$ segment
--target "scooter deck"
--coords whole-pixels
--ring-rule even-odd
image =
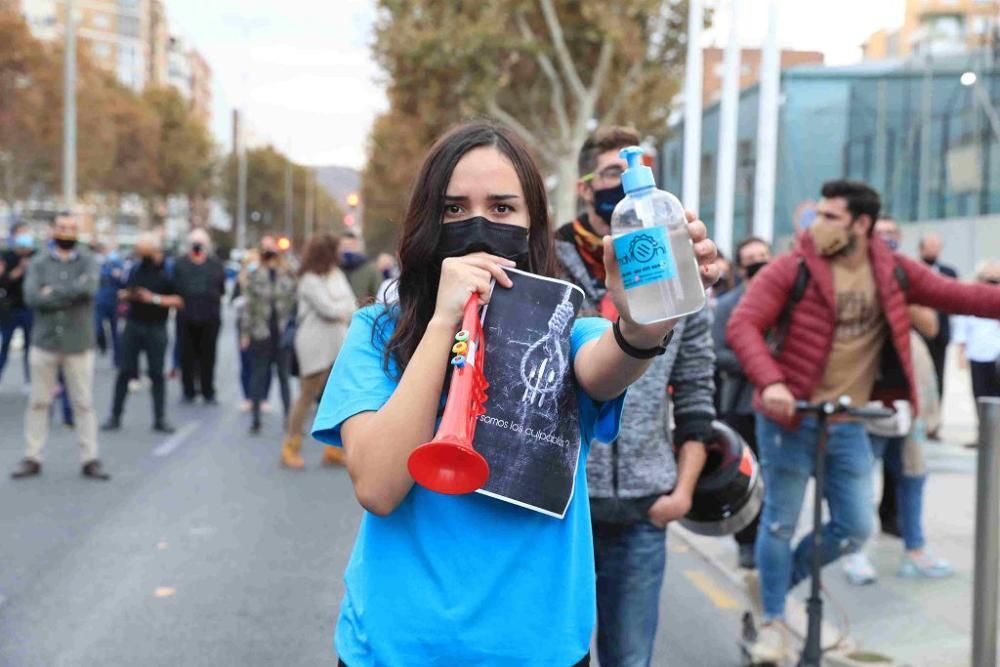
[[[753,609],[747,609],[741,618],[741,635],[738,645],[740,650],[742,667],[794,667],[798,664],[799,654],[802,648],[794,638],[789,637],[790,643],[787,647],[785,659],[777,662],[769,660],[764,661],[756,660],[753,654],[753,648],[758,638],[758,618]]]

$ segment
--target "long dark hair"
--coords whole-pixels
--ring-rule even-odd
[[[531,272],[552,277],[555,267],[552,231],[549,224],[548,204],[544,183],[537,164],[526,146],[511,130],[499,124],[487,121],[475,121],[458,126],[439,139],[430,150],[419,171],[404,218],[398,253],[400,260],[400,274],[398,282],[399,303],[383,316],[396,319],[395,330],[385,346],[383,365],[388,373],[390,359],[394,357],[401,375],[411,358],[433,314],[440,275],[440,262],[435,259],[435,251],[439,242],[444,212],[446,191],[456,165],[465,154],[474,149],[492,146],[511,161],[521,184],[529,217],[529,259]],[[376,326],[373,336],[381,329]]]
[[[328,274],[332,269],[338,265],[339,256],[340,238],[332,233],[327,232],[310,237],[307,242],[303,251],[303,256],[298,273],[300,277],[308,273],[312,273],[323,276]]]

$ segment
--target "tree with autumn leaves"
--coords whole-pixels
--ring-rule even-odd
[[[266,233],[284,232],[285,228],[286,195],[285,182],[289,159],[270,144],[247,149],[247,221],[250,243],[254,242]],[[333,197],[322,187],[317,185],[307,196],[306,188],[312,176],[308,167],[292,164],[292,240],[296,247],[303,247],[308,232],[305,225],[307,199],[313,198],[314,232],[343,231],[343,211]],[[231,155],[225,162],[222,172],[222,194],[232,216],[236,217],[237,159]]]
[[[568,221],[576,212],[576,157],[581,144],[595,125],[612,123],[633,125],[653,141],[665,137],[670,103],[682,79],[686,40],[687,0],[487,0],[475,3],[441,2],[437,0],[378,0],[378,16],[373,51],[386,77],[389,109],[375,121],[369,140],[368,162],[363,175],[366,233],[369,245],[380,250],[391,247],[398,235],[398,225],[418,165],[433,139],[453,124],[474,117],[490,117],[509,125],[529,143],[554,185],[551,195],[554,222]]]
[[[136,194],[148,199],[155,220],[165,198],[171,195],[203,196],[210,193],[216,151],[207,127],[192,114],[188,104],[174,88],[148,89],[139,95],[124,87],[109,73],[94,65],[83,43],[78,54],[77,119],[77,168],[79,192],[112,195]],[[62,168],[63,106],[63,45],[35,40],[17,11],[0,6],[0,198],[8,202],[52,196],[59,191]]]

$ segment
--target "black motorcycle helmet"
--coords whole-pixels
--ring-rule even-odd
[[[698,535],[711,536],[733,535],[748,526],[759,513],[763,499],[763,483],[758,462],[749,446],[730,426],[715,420],[712,425],[712,434],[706,441],[707,459],[694,491],[691,510],[679,523]]]

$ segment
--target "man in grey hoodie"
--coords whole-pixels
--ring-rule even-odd
[[[658,619],[659,600],[666,563],[666,525],[689,512],[693,491],[707,456],[702,441],[709,436],[714,415],[714,357],[710,312],[706,309],[679,322],[665,353],[657,357],[644,375],[632,385],[626,398],[619,439],[608,446],[592,446],[587,464],[597,571],[598,655],[601,667],[635,667],[650,664]],[[600,238],[610,233],[611,212],[624,195],[620,177],[627,164],[618,155],[619,148],[640,143],[638,134],[629,127],[598,127],[580,152],[578,192],[587,211],[556,231],[556,252],[563,278],[581,286],[586,296],[580,315],[598,315],[613,319],[617,316],[606,296]],[[671,430],[671,411],[675,425]]]

